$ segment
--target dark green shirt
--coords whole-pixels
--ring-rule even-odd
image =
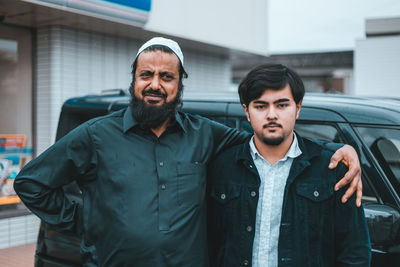
[[[175,120],[158,139],[151,131],[141,129],[132,117],[129,108],[87,122],[72,131],[38,157],[27,164],[19,174],[14,183],[15,190],[28,208],[46,222],[62,230],[82,232],[84,238],[83,249],[91,252],[93,261],[102,266],[138,266],[142,267],[171,266],[207,266],[205,197],[206,167],[211,158],[223,148],[242,142],[248,135],[202,117],[179,112],[175,115]],[[82,190],[83,206],[65,198],[62,186],[76,180]]]

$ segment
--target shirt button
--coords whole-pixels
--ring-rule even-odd
[[[166,185],[164,184],[162,184],[161,187],[162,190],[165,190],[166,189]]]
[[[244,266],[248,266],[249,265],[249,261],[248,260],[244,260],[243,263]]]
[[[225,194],[221,194],[220,197],[222,200],[226,199],[226,195]]]
[[[253,168],[253,165],[249,165],[250,168]]]
[[[163,164],[165,163],[161,162],[159,164],[161,167],[165,165]]]
[[[252,197],[255,197],[256,196],[256,192],[254,191],[252,191],[251,194]]]
[[[319,192],[318,191],[314,191],[314,193],[313,193],[315,197],[318,197],[319,196]]]
[[[247,226],[246,229],[249,233],[250,232],[252,231],[252,227],[251,226]]]

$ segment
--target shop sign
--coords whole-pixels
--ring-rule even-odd
[[[124,20],[130,23],[138,24],[143,25],[148,21],[149,15],[151,8],[151,0],[42,0],[38,2],[45,2],[58,5],[69,8],[88,12],[90,13],[104,15],[110,17]]]
[[[0,205],[9,204],[19,203],[20,201],[13,188],[13,183],[15,178],[24,164],[32,158],[32,149],[26,147],[26,135],[0,135]]]

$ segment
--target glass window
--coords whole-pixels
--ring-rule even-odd
[[[359,126],[355,127],[359,134],[370,150],[383,170],[395,189],[400,192],[400,128],[385,128],[371,127]]]
[[[26,30],[19,30],[2,25],[0,25],[0,217],[11,217],[17,215],[27,213],[20,201],[13,188],[13,183],[16,176],[20,170],[32,157],[32,117],[26,114],[32,114],[32,90],[30,46],[30,31]]]
[[[314,138],[332,142],[342,143],[344,142],[335,126],[331,124],[313,124],[307,123],[297,122],[295,126],[295,131],[300,135],[303,137],[310,138]]]

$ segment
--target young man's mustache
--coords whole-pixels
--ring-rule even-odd
[[[278,127],[282,128],[282,125],[275,122],[271,122],[262,126],[264,127],[262,128],[266,128],[272,126]]]

